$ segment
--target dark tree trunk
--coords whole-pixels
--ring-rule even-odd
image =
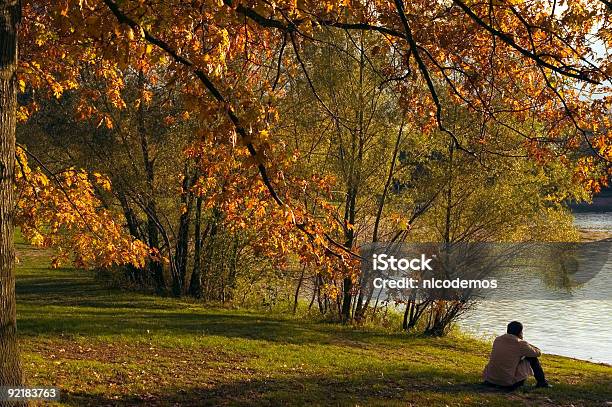
[[[175,264],[176,274],[173,278],[173,294],[179,298],[185,292],[186,288],[184,286],[187,276],[187,265],[188,251],[189,233],[193,199],[193,195],[190,189],[196,177],[191,180],[187,172],[188,170],[187,164],[185,164],[185,173],[182,188],[181,202],[183,207],[183,212],[180,216],[179,221],[179,226],[175,251]]]
[[[139,222],[137,217],[134,211],[129,204],[126,194],[123,191],[119,190],[117,192],[117,197],[121,205],[127,225],[131,235],[136,239],[142,240],[141,232],[139,226]]]
[[[154,160],[150,158],[147,133],[145,120],[144,101],[145,79],[144,74],[141,70],[139,73],[139,81],[138,85],[141,93],[141,100],[138,113],[138,132],[140,137],[141,147],[146,176],[147,194],[147,200],[145,209],[147,216],[147,227],[148,243],[151,248],[160,249],[159,229],[158,229],[154,185],[155,176],[154,167]],[[157,293],[161,295],[166,294],[167,289],[161,262],[156,260],[151,260],[149,264],[149,268],[154,280]]]
[[[195,244],[194,253],[194,262],[192,274],[190,279],[189,294],[196,298],[202,297],[201,265],[202,247],[203,238],[201,230],[202,197],[198,197],[196,201],[196,208],[194,230]]]
[[[351,315],[352,288],[353,287],[352,278],[350,277],[345,277],[343,280],[343,296],[341,313],[342,315],[342,320],[346,322],[350,319]]]
[[[157,221],[156,207],[154,201],[150,201],[148,204],[146,209],[147,213],[147,225],[148,243],[151,248],[159,249],[160,245],[159,232],[156,221]],[[162,295],[166,294],[167,289],[163,271],[162,263],[157,260],[151,260],[149,264],[149,268],[155,282],[156,290],[158,294]]]
[[[213,281],[212,266],[216,255],[215,248],[217,235],[219,232],[219,224],[221,221],[221,213],[217,208],[213,208],[210,222],[207,228],[207,243],[203,245],[203,252],[201,272],[201,287],[202,297],[206,300],[219,299],[217,293],[221,293],[220,289],[213,293],[213,291],[217,282]]]
[[[136,214],[130,206],[124,191],[118,190],[116,194],[121,205],[128,228],[132,237],[142,240],[141,230],[140,232],[139,223]],[[143,274],[143,270],[138,268],[131,264],[126,265],[129,277],[133,283],[143,286],[147,283]]]
[[[326,313],[328,308],[327,303],[327,297],[325,294],[322,298],[322,287],[324,287],[324,283],[323,279],[321,275],[317,275],[317,298],[319,310],[321,314],[325,314]]]
[[[317,294],[318,280],[316,275],[315,275],[313,281],[314,279],[313,287],[313,289],[312,296],[308,307],[309,311],[312,307]]]
[[[14,211],[15,207],[14,186],[16,115],[17,100],[16,102],[17,89],[15,72],[17,67],[17,44],[18,28],[20,17],[20,4],[18,0],[0,0],[0,386],[21,386],[23,380],[16,335],[15,263],[14,234]]]
[[[305,271],[305,266],[303,266],[302,269],[301,273],[295,292],[294,296],[294,300],[293,313],[295,314],[297,310],[299,297],[300,289],[302,285],[304,277]]]
[[[355,220],[357,189],[356,187],[349,189],[349,193],[347,197],[347,202],[345,214],[345,222],[350,223],[351,227],[347,228],[345,233],[346,237],[345,247],[349,250],[352,250],[354,239],[354,232],[353,227]],[[343,279],[342,292],[341,319],[346,323],[351,317],[351,309],[353,293],[352,291],[353,285],[352,277],[348,276]]]
[[[231,248],[228,268],[229,268],[228,272],[227,295],[224,301],[231,301],[233,300],[236,287],[236,281],[239,253],[239,241],[236,237]]]

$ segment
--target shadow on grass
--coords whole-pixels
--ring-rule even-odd
[[[241,311],[209,308],[196,302],[155,296],[106,288],[94,279],[91,273],[66,269],[46,270],[43,274],[34,273],[18,276],[17,288],[19,315],[18,324],[20,335],[29,336],[79,335],[90,336],[124,334],[134,336],[154,334],[191,335],[213,335],[234,338],[252,339],[291,344],[340,344],[344,346],[361,347],[378,342],[393,345],[406,340],[406,334],[354,329],[337,325],[287,319],[272,315],[253,314]],[[441,348],[460,350],[451,340],[442,340],[435,345]],[[419,339],[411,336],[411,344],[418,345]]]
[[[355,331],[312,323],[278,319],[259,315],[241,314],[231,315],[226,312],[204,311],[197,309],[190,309],[183,311],[176,311],[174,307],[138,302],[120,302],[100,308],[96,302],[78,300],[63,306],[53,305],[42,309],[21,300],[18,323],[20,335],[27,336],[81,335],[94,337],[100,335],[130,335],[134,336],[154,334],[189,335],[208,335],[257,340],[287,344],[340,344],[344,346],[363,347],[379,338],[405,340],[406,336],[401,334],[391,335],[383,333]]]
[[[351,341],[367,341],[382,337],[386,340],[395,337],[400,341],[405,335],[353,330],[329,324],[325,325],[237,311],[231,313],[222,309],[210,309],[198,303],[104,288],[90,274],[61,270],[48,271],[42,275],[31,274],[18,278],[17,290],[19,314],[18,325],[21,336],[83,335],[88,336],[124,334],[135,336],[148,334],[197,335],[213,335],[237,338],[253,339],[292,344],[317,343],[328,344],[344,340]],[[355,342],[352,346],[363,346]],[[342,344],[351,346],[350,342]]]
[[[74,406],[113,406],[136,405],[158,406],[175,405],[187,406],[258,405],[270,406],[289,405],[407,405],[421,406],[456,405],[457,400],[461,400],[461,406],[505,406],[528,405],[548,406],[565,405],[599,405],[605,403],[605,399],[589,394],[593,386],[604,386],[603,382],[586,385],[564,386],[555,390],[536,390],[525,388],[512,392],[498,390],[476,383],[467,382],[465,377],[453,375],[435,367],[416,378],[408,372],[387,372],[384,376],[367,374],[348,377],[312,376],[285,376],[268,379],[240,380],[181,389],[154,389],[144,396],[126,395],[115,398],[78,392],[63,393],[63,403]]]

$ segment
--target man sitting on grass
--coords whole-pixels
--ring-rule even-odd
[[[534,376],[537,382],[536,387],[552,387],[546,380],[538,358],[541,354],[540,350],[523,339],[523,327],[521,323],[516,321],[511,321],[507,327],[507,333],[498,337],[494,340],[489,362],[485,368],[483,373],[485,384],[507,388],[513,390],[523,385],[525,381],[530,375]]]

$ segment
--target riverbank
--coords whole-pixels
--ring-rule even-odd
[[[194,302],[109,290],[96,283],[91,274],[70,269],[52,270],[48,268],[48,253],[19,243],[18,291],[18,323],[24,368],[28,384],[35,386],[59,386],[62,391],[61,405],[75,406],[90,405],[307,405],[515,406],[586,406],[603,405],[612,400],[611,367],[550,355],[543,356],[542,362],[555,386],[552,390],[523,389],[513,393],[493,391],[480,385],[480,373],[488,355],[489,345],[467,337],[425,338],[378,330],[363,330],[332,324],[324,324],[253,312],[208,308]]]
[[[564,299],[544,300],[546,295],[534,288],[532,299],[520,299],[478,304],[458,322],[463,332],[467,332],[478,338],[490,338],[503,332],[508,321],[518,319],[525,325],[527,338],[546,352],[558,354],[589,361],[612,363],[610,350],[612,345],[610,338],[610,315],[612,315],[612,299],[604,300],[594,292],[605,294],[612,281],[608,262],[608,270],[600,273],[584,287],[585,292],[580,289],[574,291],[574,297]],[[582,241],[586,243],[600,241],[612,238],[610,223],[589,222],[599,229],[580,229]],[[592,294],[584,293],[590,289]],[[605,256],[606,252],[599,255]],[[521,286],[518,281],[516,286]],[[601,220],[598,216],[595,220]]]

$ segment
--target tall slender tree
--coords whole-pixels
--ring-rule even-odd
[[[22,384],[22,374],[16,337],[15,261],[14,234],[14,219],[15,201],[14,192],[15,144],[17,93],[17,84],[16,73],[18,57],[18,32],[21,11],[19,0],[1,0],[0,5],[0,386],[16,386]]]

